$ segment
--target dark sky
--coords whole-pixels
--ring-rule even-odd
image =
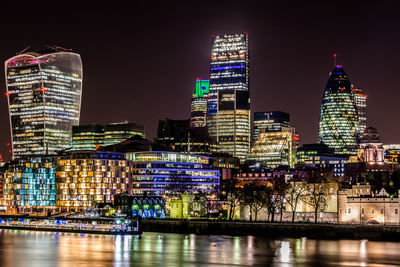
[[[250,51],[250,90],[252,111],[282,110],[290,113],[293,126],[297,127],[302,143],[317,142],[321,98],[329,73],[333,68],[332,54],[337,53],[338,63],[343,66],[354,86],[363,88],[368,95],[367,112],[368,125],[377,127],[384,143],[400,143],[400,126],[398,117],[400,58],[400,5],[387,1],[249,1],[131,1],[129,6],[117,1],[98,2],[84,5],[77,1],[65,1],[59,6],[41,1],[27,6],[9,6],[0,8],[0,26],[2,38],[0,44],[0,60],[4,61],[29,45],[36,49],[47,44],[63,46],[81,54],[84,70],[81,124],[114,122],[128,120],[144,124],[147,136],[151,138],[155,137],[158,120],[167,118],[184,119],[189,117],[191,95],[196,78],[208,79],[212,34],[248,32]],[[2,74],[0,80],[2,95],[0,99],[0,152],[4,155],[10,133],[4,78]]]

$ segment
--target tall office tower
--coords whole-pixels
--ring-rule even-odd
[[[219,151],[231,154],[243,161],[248,153],[250,145],[250,110],[249,87],[249,64],[248,41],[248,36],[245,32],[244,34],[224,35],[213,37],[213,44],[211,52],[210,85],[210,92],[208,96],[207,111],[207,124],[211,138],[218,142]]]
[[[255,142],[258,139],[259,133],[265,131],[279,131],[284,127],[290,127],[290,116],[288,113],[280,111],[271,111],[267,112],[254,112],[254,130],[253,137]]]
[[[207,96],[210,91],[209,88],[209,80],[197,80],[196,83],[196,87],[193,93],[191,105],[191,114],[190,127],[206,127],[207,102]]]
[[[9,109],[13,159],[28,155],[49,154],[54,154],[58,151],[71,147],[71,130],[73,125],[79,124],[82,84],[82,64],[80,55],[59,47],[49,47],[48,49],[34,52],[23,52],[5,61],[5,70],[8,105]]]
[[[106,146],[115,144],[119,143],[136,135],[138,135],[144,138],[145,138],[144,126],[135,123],[124,121],[126,122],[112,123],[106,124],[104,127],[104,145]]]
[[[365,94],[364,93],[362,89],[356,88],[354,88],[352,89],[355,97],[355,101],[357,109],[359,121],[359,137],[361,138],[366,128],[366,107],[367,95]]]
[[[346,154],[353,155],[357,154],[357,150],[359,141],[358,136],[359,126],[359,122],[355,100],[350,81],[347,75],[341,66],[336,66],[332,72],[331,72],[323,95],[321,109],[319,127],[319,141],[327,145],[334,150],[335,154]]]

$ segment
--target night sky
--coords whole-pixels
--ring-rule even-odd
[[[48,44],[69,48],[81,55],[84,67],[81,124],[114,122],[128,120],[143,124],[148,138],[155,138],[158,120],[167,118],[174,119],[184,119],[190,117],[190,99],[196,78],[208,79],[212,34],[248,32],[250,51],[250,91],[252,112],[259,111],[282,110],[290,113],[292,124],[299,131],[301,143],[317,142],[319,114],[322,95],[329,73],[334,67],[332,55],[338,54],[337,63],[343,66],[354,86],[363,88],[368,95],[367,104],[367,125],[377,127],[384,143],[400,143],[400,126],[398,117],[400,92],[400,5],[386,1],[280,1],[237,1],[153,1],[148,6],[144,0],[129,6],[116,1],[100,2],[83,5],[77,1],[65,1],[61,7],[51,3],[34,1],[37,5],[1,7],[0,14],[1,41],[0,46],[0,60],[4,61],[31,44],[33,50]],[[6,157],[6,145],[10,138],[8,113],[5,89],[4,75],[0,75],[2,96],[0,100],[0,152]]]

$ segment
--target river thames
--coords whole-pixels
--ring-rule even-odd
[[[311,240],[306,238],[277,240],[251,236],[233,236],[156,233],[145,232],[140,238],[133,236],[117,236],[40,232],[13,230],[0,230],[0,266],[132,266],[208,266],[223,265],[230,266],[234,265],[245,266],[339,266],[400,266],[400,243],[392,242],[381,242],[362,240]]]

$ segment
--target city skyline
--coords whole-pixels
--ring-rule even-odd
[[[30,44],[36,47],[46,44],[56,44],[69,48],[82,55],[84,68],[81,124],[102,123],[125,120],[134,121],[145,126],[147,136],[151,139],[155,136],[158,119],[184,119],[190,116],[190,100],[194,82],[197,77],[204,79],[208,78],[209,55],[211,34],[249,32],[251,58],[251,100],[252,112],[266,110],[281,110],[291,114],[292,124],[299,132],[303,144],[317,142],[320,101],[327,76],[333,65],[332,54],[337,53],[338,57],[337,63],[344,66],[356,87],[363,88],[368,96],[368,125],[379,129],[384,143],[398,143],[396,124],[392,124],[390,118],[385,118],[385,113],[396,114],[396,74],[399,70],[395,63],[399,38],[389,33],[400,23],[395,16],[395,8],[367,4],[362,7],[353,3],[346,6],[347,10],[339,13],[340,3],[333,5],[327,11],[324,5],[315,5],[308,11],[312,4],[294,4],[293,9],[299,8],[304,14],[293,16],[298,13],[290,7],[283,17],[286,21],[279,20],[272,24],[279,14],[273,14],[280,4],[271,5],[267,11],[268,16],[254,8],[243,5],[240,10],[233,8],[236,18],[206,14],[206,18],[214,18],[212,25],[205,20],[193,21],[189,20],[188,25],[179,24],[177,20],[188,19],[191,13],[209,9],[211,4],[195,7],[173,5],[167,9],[170,13],[162,15],[160,7],[153,12],[162,16],[146,26],[139,21],[151,10],[145,7],[139,19],[130,21],[122,16],[116,22],[121,22],[121,28],[115,28],[111,20],[124,13],[123,9],[111,11],[110,18],[96,24],[88,22],[87,16],[97,22],[106,12],[106,8],[100,6],[91,15],[81,11],[76,13],[74,25],[80,25],[83,29],[71,30],[68,22],[56,21],[53,26],[38,21],[32,23],[43,28],[40,34],[34,34],[21,27],[28,20],[22,16],[16,26],[6,22],[12,12],[5,12],[1,22],[8,26],[5,33],[11,38],[2,48],[0,55],[3,61]],[[2,125],[0,151],[4,156],[6,145],[10,140],[5,96],[0,101],[2,107],[0,118]],[[127,38],[125,34],[129,32],[142,34],[143,44],[134,43],[135,38],[128,38],[131,47],[114,42]],[[133,57],[121,58],[128,51],[141,51],[155,53],[146,60],[135,52]],[[124,63],[134,58],[143,69]],[[301,20],[299,26],[293,31],[296,20],[308,16],[310,20]],[[179,33],[174,41],[165,29]],[[165,19],[177,14],[178,19],[162,24]],[[309,24],[311,20],[321,18],[321,25]],[[107,48],[110,53],[107,60],[100,59]],[[100,35],[103,31],[110,35],[105,41]],[[113,66],[121,64],[126,68],[118,71]],[[66,19],[68,12],[62,12],[56,15]],[[215,4],[215,10],[223,10],[223,5]],[[94,27],[93,35],[83,34]],[[308,82],[301,82],[302,77],[310,77]],[[22,14],[30,12],[30,9],[21,9]],[[318,12],[326,11],[324,19]],[[174,103],[173,99],[179,99],[179,106]],[[56,19],[55,14],[48,14],[51,18]],[[0,81],[4,89],[4,76]],[[179,47],[178,42],[184,42],[184,46]],[[170,58],[180,58],[173,63]],[[56,27],[61,27],[60,33],[56,31]],[[165,44],[154,43],[156,39]],[[137,23],[143,27],[133,27]],[[76,40],[71,40],[71,36],[76,36]],[[152,65],[157,67],[150,71]],[[171,72],[167,68],[176,70]],[[161,93],[168,90],[168,94]]]

